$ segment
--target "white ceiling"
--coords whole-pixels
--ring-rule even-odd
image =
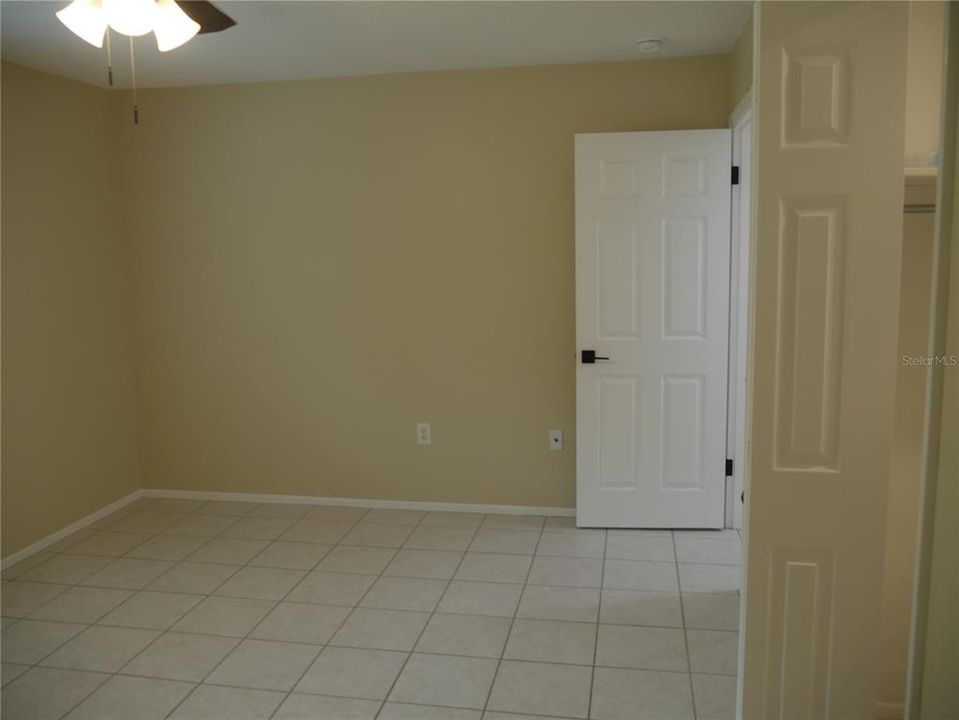
[[[631,60],[643,58],[634,44],[639,37],[661,35],[667,43],[658,57],[729,53],[747,18],[750,2],[401,2],[309,2],[230,0],[217,3],[238,25],[220,33],[198,36],[184,46],[164,55],[158,52],[151,34],[135,40],[138,86],[153,87],[213,84],[452,69]],[[106,85],[106,51],[94,48],[69,32],[53,15],[68,3],[37,0],[3,0],[0,5],[2,59],[98,85]],[[129,84],[129,63],[126,38],[113,34],[115,78],[121,87]]]

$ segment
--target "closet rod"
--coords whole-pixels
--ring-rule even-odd
[[[934,213],[936,209],[936,205],[933,203],[908,203],[903,205],[903,212],[907,214],[917,214]]]

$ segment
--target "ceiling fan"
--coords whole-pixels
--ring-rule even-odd
[[[108,27],[123,35],[134,37],[154,32],[159,50],[165,52],[180,46],[190,40],[194,35],[222,31],[236,24],[234,20],[220,10],[212,3],[205,0],[74,0],[67,7],[55,13],[59,20],[77,35],[95,47],[102,47],[105,35],[109,46]]]

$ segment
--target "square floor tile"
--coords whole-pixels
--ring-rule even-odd
[[[431,617],[416,646],[416,652],[482,657],[499,658],[503,651],[510,628],[511,620],[505,617],[489,617],[466,615],[443,614],[437,613]]]
[[[180,535],[156,535],[128,553],[126,557],[135,558],[177,561],[182,560],[194,552],[206,542],[203,538]]]
[[[212,500],[202,504],[200,507],[195,510],[196,514],[239,516],[243,516],[249,514],[257,508],[260,503],[241,501],[234,501]]]
[[[692,674],[692,678],[697,718],[701,720],[734,720],[736,712],[736,676]]]
[[[95,532],[93,528],[89,527],[82,530],[77,531],[55,542],[50,545],[46,546],[45,550],[50,553],[62,553],[78,544],[80,542],[94,536]]]
[[[544,532],[540,538],[536,552],[537,555],[585,558],[603,558],[606,544],[606,532],[602,530],[553,530],[549,532]]]
[[[308,514],[305,518],[297,521],[279,537],[280,540],[294,542],[309,542],[323,544],[331,544],[339,542],[351,528],[353,523],[349,522],[341,522],[326,520],[312,520]]]
[[[433,611],[447,587],[447,581],[441,580],[389,577],[380,577],[373,585],[360,603],[360,607],[403,610]]]
[[[158,632],[149,630],[93,626],[81,633],[43,660],[43,664],[50,667],[105,672],[115,672],[157,638]]]
[[[312,570],[326,554],[332,549],[333,545],[278,541],[272,543],[249,562],[251,566],[272,567],[300,570]]]
[[[688,629],[686,633],[690,658],[690,666],[693,672],[719,674],[736,675],[738,666],[738,633],[734,632],[707,630]]]
[[[673,541],[670,531],[665,531],[660,536],[645,532],[610,531],[606,548],[606,559],[637,560],[674,563],[675,559]]]
[[[91,695],[66,716],[70,720],[103,720],[107,718],[122,718],[126,720],[163,720],[193,689],[193,684],[154,679],[115,676],[102,685]]]
[[[288,518],[243,517],[223,531],[220,537],[225,537],[247,539],[274,540],[293,525],[295,520]]]
[[[37,663],[85,629],[85,625],[29,620],[22,620],[2,630],[0,634],[0,652],[3,662],[32,665]]]
[[[141,509],[156,512],[181,513],[191,513],[203,505],[205,501],[180,498],[157,498],[143,505]]]
[[[521,660],[589,665],[593,664],[596,635],[596,625],[591,623],[576,623],[518,618],[514,622],[504,654],[505,658]]]
[[[259,517],[280,518],[297,519],[303,517],[311,509],[310,505],[294,503],[264,503],[259,505],[248,515],[252,517]]]
[[[610,589],[649,590],[673,592],[678,592],[678,587],[676,565],[672,563],[622,560],[607,560],[605,564],[605,573],[603,579],[603,586]]]
[[[356,608],[333,637],[331,644],[340,646],[394,650],[411,650],[416,642],[429,617],[429,613],[392,610],[383,610]]]
[[[370,512],[370,508],[361,507],[339,506],[325,506],[312,506],[304,517],[309,520],[316,520],[345,523],[351,525],[361,520]]]
[[[110,524],[109,529],[115,532],[126,532],[152,534],[162,532],[188,516],[184,514],[151,512],[147,511],[135,511]]]
[[[377,717],[377,713],[380,707],[380,701],[332,697],[294,693],[289,696],[273,716],[271,720],[303,720],[307,718],[314,720],[372,720]]]
[[[377,720],[477,720],[490,716],[484,715],[481,711],[462,708],[457,708],[386,702]],[[542,718],[534,718],[531,720],[545,720]]]
[[[221,597],[208,597],[198,605],[173,626],[173,630],[181,632],[190,632],[239,637],[247,635],[274,606],[274,602],[265,600]]]
[[[485,704],[497,667],[497,661],[492,659],[468,658],[414,653],[409,659],[389,696],[390,701],[481,709]]]
[[[412,532],[404,543],[404,547],[413,549],[430,550],[465,551],[469,546],[476,533],[473,529],[458,527],[436,526],[425,526],[421,525]]]
[[[201,594],[209,594],[240,568],[236,565],[232,565],[205,563],[183,562],[174,566],[149,584],[148,589],[162,591]]]
[[[509,712],[559,715],[586,719],[589,705],[590,681],[591,668],[568,665],[559,665],[503,660],[496,677],[488,704],[489,710]]]
[[[0,606],[2,606],[2,615],[6,617],[25,617],[35,610],[45,605],[54,598],[68,589],[68,585],[16,581],[3,584],[0,594]]]
[[[111,557],[106,557],[71,555],[57,555],[40,565],[23,574],[19,579],[25,581],[31,581],[51,583],[76,584],[111,562]]]
[[[523,585],[466,581],[455,581],[451,582],[437,608],[438,612],[469,614],[503,617],[512,617],[516,612],[523,589]]]
[[[485,516],[481,513],[449,512],[436,511],[434,512],[428,512],[421,522],[421,526],[432,526],[455,527],[466,529],[475,529],[479,528]]]
[[[240,642],[234,638],[182,633],[165,633],[122,668],[121,672],[125,674],[177,680],[200,682]]]
[[[22,675],[5,688],[0,699],[2,703],[2,715],[9,720],[48,720],[61,717],[73,707],[85,698],[111,676],[105,674],[36,667]]]
[[[597,639],[596,658],[596,665],[637,669],[688,672],[685,634],[682,629],[612,625],[600,625]]]
[[[18,562],[3,569],[0,573],[0,577],[5,580],[10,580],[17,579],[25,573],[34,568],[55,557],[55,554],[51,552],[41,551],[28,556]]]
[[[334,605],[353,606],[357,604],[375,580],[375,576],[367,575],[321,572],[311,572],[295,587],[287,597],[286,601]]]
[[[693,707],[688,673],[678,673],[603,668],[596,668],[593,685],[591,717],[597,720],[694,720]]]
[[[80,585],[122,589],[129,589],[133,590],[142,588],[171,568],[175,564],[169,561],[155,560],[145,560],[129,558],[117,558],[81,582]]]
[[[738,539],[704,539],[685,537],[677,537],[675,541],[678,561],[682,563],[707,564],[725,564],[738,565],[742,563],[742,542]]]
[[[259,640],[244,640],[213,672],[205,682],[212,684],[220,684],[269,690],[290,691],[307,668],[317,656],[320,650],[318,646],[296,643],[275,642]]]
[[[279,600],[286,596],[306,575],[305,571],[283,569],[279,568],[243,567],[234,574],[215,591],[216,595],[262,599],[267,600]]]
[[[563,530],[576,529],[576,518],[571,516],[551,516],[546,518],[544,529],[546,532],[558,530]]]
[[[278,641],[299,642],[315,644],[324,644],[329,640],[351,612],[350,608],[320,605],[283,602],[271,611],[249,635],[254,638]]]
[[[170,720],[268,720],[285,697],[284,692],[270,691],[242,688],[233,688],[208,685],[200,685],[193,692],[169,717]]]
[[[355,547],[351,546],[337,546],[317,565],[317,571],[379,575],[391,561],[396,551],[388,548]]]
[[[100,588],[72,587],[32,613],[31,617],[35,619],[89,624],[97,621],[133,594],[129,591]]]
[[[698,593],[684,592],[682,597],[686,626],[690,628],[736,631],[739,627],[740,609],[740,597],[738,593]]]
[[[385,698],[407,659],[407,653],[362,649],[327,647],[320,654],[296,686],[296,691],[345,697],[381,700]]]
[[[387,567],[382,573],[386,576],[393,576],[438,579],[451,579],[465,553],[455,551],[425,550],[408,549],[404,548],[398,551]]]
[[[142,533],[126,533],[106,531],[98,531],[83,541],[64,551],[69,554],[79,554],[97,556],[106,556],[119,557],[127,553],[150,538],[152,534]]]
[[[602,559],[557,557],[538,556],[534,558],[528,581],[529,584],[559,586],[600,588],[603,578],[603,563]]]
[[[190,562],[199,562],[244,564],[261,552],[269,543],[264,540],[258,540],[218,537],[209,541],[189,557]]]
[[[532,559],[529,555],[509,555],[468,552],[464,558],[455,576],[459,580],[467,580],[489,582],[525,583]]]
[[[361,522],[354,526],[340,542],[345,545],[397,548],[403,544],[412,531],[412,526],[371,522]]]
[[[0,664],[0,685],[5,686],[30,669],[31,666],[4,662]]]
[[[529,555],[535,552],[540,535],[539,531],[503,530],[480,529],[476,534],[470,546],[470,551],[477,552],[503,553]]]
[[[373,509],[362,518],[363,522],[374,522],[396,524],[416,525],[421,521],[425,514],[423,511],[416,510],[394,509]]]
[[[99,621],[103,625],[163,630],[167,629],[194,607],[203,599],[201,596],[166,592],[139,591]]]
[[[739,592],[742,583],[741,570],[740,566],[726,565],[692,564],[680,564],[678,567],[681,586],[684,592]]]
[[[683,615],[679,593],[671,592],[614,590],[603,590],[600,617],[600,621],[607,624],[641,625],[664,627],[683,627]]]
[[[171,534],[210,538],[218,535],[237,521],[238,517],[205,515],[190,515],[164,530],[165,534]]]
[[[529,530],[542,530],[546,518],[542,516],[532,515],[492,514],[485,517],[481,527],[488,529]]]
[[[583,622],[596,622],[599,608],[600,596],[600,589],[539,586],[526,586],[516,616],[526,618]]]

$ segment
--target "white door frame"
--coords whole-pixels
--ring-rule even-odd
[[[751,179],[753,94],[750,88],[739,102],[729,118],[732,131],[732,165],[739,168],[739,184],[731,187],[731,217],[729,335],[728,388],[727,403],[727,458],[733,459],[733,476],[727,479],[725,526],[742,530],[744,521],[743,502],[748,453],[747,448],[746,425],[747,393],[746,366],[748,356],[749,252]]]

